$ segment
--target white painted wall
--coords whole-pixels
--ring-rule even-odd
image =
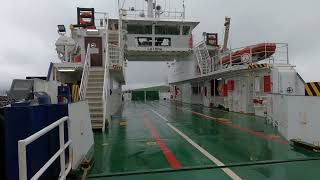
[[[296,70],[292,67],[277,67],[277,66],[272,69],[272,72],[273,88],[272,91],[274,93],[284,94],[293,95],[303,95],[305,94],[304,83],[299,77],[297,74]],[[290,94],[287,92],[288,87],[292,87],[294,91],[292,92],[294,93]]]
[[[211,101],[210,86],[211,86],[210,81],[205,81],[207,82],[204,82],[202,90],[202,102],[203,100],[202,104],[207,107],[209,107]],[[207,94],[205,97],[205,87],[207,90]]]
[[[320,130],[319,132],[320,125],[319,116],[320,118],[320,113],[319,109],[320,105],[320,97],[295,96],[279,95],[272,95],[273,101],[273,113],[272,117],[280,123],[278,128],[282,135],[289,140],[294,139],[299,139],[305,142],[317,145],[319,145],[320,141]]]
[[[87,156],[90,151],[93,150],[94,140],[93,135],[89,110],[89,106],[87,101],[80,101],[82,102],[73,103],[68,105],[69,116],[70,120],[70,134],[72,142],[73,151],[72,155],[73,155],[72,167],[73,169],[77,169],[81,163],[84,159],[84,158],[88,158]]]
[[[170,98],[170,93],[168,92],[161,92],[160,90],[159,95],[159,99],[161,100],[165,100],[163,99],[169,100]]]
[[[178,59],[174,62],[169,64],[173,64],[170,66],[168,78],[168,82],[171,83],[177,82],[189,79],[196,77],[196,66],[197,64],[195,56],[192,53],[191,55],[185,58],[181,59]]]
[[[112,95],[110,97],[111,100],[110,105],[111,109],[110,110],[110,114],[113,115],[118,111],[121,106],[122,102],[122,93],[121,89],[112,89]]]

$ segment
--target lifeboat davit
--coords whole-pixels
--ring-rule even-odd
[[[231,55],[224,56],[224,57],[220,59],[219,64],[229,64],[231,60],[233,64],[234,63],[241,63],[242,56],[247,55],[251,55],[254,62],[255,61],[256,62],[270,57],[271,56],[275,53],[277,47],[275,43],[261,43],[256,45],[247,47],[231,53]]]

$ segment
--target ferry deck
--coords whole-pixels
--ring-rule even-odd
[[[276,129],[267,124],[264,119],[256,116],[225,112],[196,105],[176,104],[164,101],[155,102],[128,102],[124,105],[122,115],[113,118],[111,130],[104,133],[95,132],[95,148],[93,164],[88,174],[88,179],[126,180],[139,179],[215,179],[278,179],[315,179],[320,163],[320,154],[297,147],[294,147],[279,134]]]

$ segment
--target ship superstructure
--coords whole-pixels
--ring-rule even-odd
[[[226,17],[223,44],[219,43],[219,33],[205,32],[200,42],[195,42],[193,34],[199,22],[187,19],[184,0],[180,11],[165,8],[157,0],[143,0],[143,7],[127,6],[125,2],[119,2],[119,17],[113,18],[92,8],[77,8],[77,23],[70,25],[70,36],[65,25],[58,25],[59,38],[55,43],[60,63],[51,63],[46,77],[29,77],[23,80],[14,80],[7,97],[3,97],[8,105],[0,109],[0,140],[5,147],[0,149],[0,178],[9,180],[46,179],[183,179],[188,180],[201,179],[315,179],[320,164],[319,113],[320,98],[320,83],[314,82],[306,83],[289,60],[289,48],[287,43],[262,42],[252,45],[234,49],[228,47],[231,24],[231,17]],[[168,84],[122,90],[122,86],[126,84],[125,70],[129,61],[165,62],[168,67]],[[144,73],[143,66],[140,73]]]
[[[222,110],[233,112],[249,114],[266,118],[266,121],[278,129],[285,138],[289,140],[295,140],[308,143],[317,146],[318,142],[317,135],[305,134],[300,132],[315,126],[316,120],[310,117],[316,112],[312,110],[300,108],[311,104],[319,98],[309,96],[318,96],[310,91],[317,92],[319,88],[316,82],[306,83],[296,70],[289,60],[289,51],[288,44],[284,43],[260,43],[253,45],[235,49],[228,49],[227,45],[231,18],[226,17],[225,25],[226,30],[223,45],[218,45],[218,34],[214,33],[204,33],[204,39],[196,44],[193,49],[193,54],[185,61],[176,61],[170,64],[170,68],[169,82],[171,85],[171,98],[175,101],[185,103],[202,105],[206,107],[218,108]],[[308,120],[309,128],[301,124]],[[310,114],[308,119],[305,114]]]
[[[61,82],[63,85],[68,83],[79,86],[75,94],[79,93],[79,100],[88,100],[90,109],[90,113],[93,129],[100,129],[104,130],[110,121],[111,115],[117,112],[121,104],[122,95],[121,86],[125,84],[125,62],[120,37],[119,22],[115,23],[107,17],[106,13],[97,12],[91,8],[78,8],[78,23],[70,26],[71,33],[70,37],[66,36],[64,26],[60,26],[60,37],[56,43],[58,55],[62,62],[52,64],[48,74],[49,80]]]

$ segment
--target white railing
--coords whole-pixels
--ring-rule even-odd
[[[256,63],[261,64],[261,63],[276,64],[289,64],[289,60],[288,45],[287,43],[264,43],[265,47],[258,51],[253,52],[253,50],[257,45],[250,46],[233,49],[227,52],[221,53],[218,54],[212,57],[212,58],[214,62],[214,70],[217,70],[229,68],[233,66],[240,65]],[[277,45],[275,51],[270,51],[268,47],[266,46],[270,45],[271,44]],[[237,54],[236,52],[238,52],[245,49],[249,52],[241,53]]]
[[[66,179],[67,176],[71,170],[72,164],[72,145],[71,147],[72,142],[70,139],[71,136],[69,132],[70,132],[70,126],[69,117],[64,117],[36,133],[27,138],[23,140],[18,141],[18,147],[19,169],[19,179],[22,180],[27,180],[27,154],[26,150],[27,146],[38,139],[52,130],[59,126],[59,136],[60,148],[46,163],[31,179],[31,180],[35,180],[39,179],[48,168],[55,162],[58,157],[60,157],[60,172],[59,179],[62,180]],[[66,121],[67,122],[68,128],[68,136],[69,140],[65,143],[64,125]],[[66,165],[66,160],[65,151],[69,146],[68,162]]]
[[[105,28],[107,24],[107,21],[108,13],[104,12],[99,12],[95,11],[95,26],[98,28]]]
[[[159,14],[155,13],[154,14],[154,19],[159,19],[176,20],[184,20],[185,18],[185,12],[173,11],[161,11]],[[146,10],[130,10],[122,9],[121,12],[122,17],[125,18],[132,18],[136,19],[143,18],[148,18],[148,11]]]
[[[109,53],[108,58],[109,56],[109,65],[121,65],[122,67],[122,62],[121,62],[122,60],[120,58],[120,48],[117,46],[110,44],[108,44],[108,49]]]
[[[108,89],[109,85],[108,80],[109,76],[108,78],[109,71],[108,67],[109,63],[109,42],[108,44],[109,39],[108,28],[109,24],[109,20],[107,20],[106,31],[106,57],[104,67],[104,76],[103,93],[102,101],[103,109],[103,128],[102,130],[104,133],[106,124],[106,119],[109,113],[108,112],[107,106],[108,98]],[[109,117],[108,118],[109,120]]]
[[[86,96],[87,87],[89,74],[90,67],[91,65],[90,66],[91,54],[91,49],[89,43],[87,46],[87,50],[85,58],[85,62],[84,63],[82,76],[81,81],[80,89],[79,94],[80,100],[85,100]]]

